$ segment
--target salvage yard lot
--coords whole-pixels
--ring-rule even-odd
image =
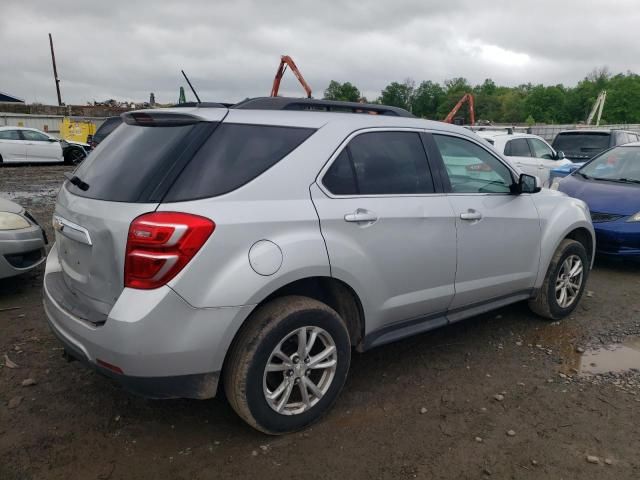
[[[640,336],[640,263],[598,259],[587,286],[588,292],[573,316],[559,323],[542,322],[520,303],[446,328],[354,356],[349,379],[335,408],[320,422],[304,432],[282,437],[267,437],[251,429],[236,416],[222,397],[207,401],[183,400],[151,401],[129,395],[103,377],[63,359],[60,346],[47,327],[41,303],[42,269],[18,278],[0,281],[0,479],[80,478],[117,479],[150,478],[464,478],[640,478],[640,373],[632,370],[614,375],[588,376],[580,375],[581,351],[633,340]],[[53,237],[50,220],[56,192],[69,166],[0,168],[0,194],[24,205]],[[599,457],[597,464],[587,462],[587,456]],[[36,384],[22,386],[28,378]]]

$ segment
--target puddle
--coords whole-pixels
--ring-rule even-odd
[[[580,354],[578,370],[580,374],[587,375],[594,375],[608,373],[618,373],[633,370],[640,370],[640,337],[627,340],[623,343],[606,346],[598,349],[588,350],[581,355]]]

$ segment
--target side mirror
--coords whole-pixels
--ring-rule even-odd
[[[514,193],[518,194],[527,193],[537,193],[541,191],[540,181],[538,177],[531,175],[525,174],[521,174],[519,178],[518,182],[514,187]]]
[[[566,158],[565,153],[562,151],[557,151],[556,154],[556,160],[562,160]]]
[[[48,140],[48,141],[52,143],[61,141],[58,139],[49,137]]]

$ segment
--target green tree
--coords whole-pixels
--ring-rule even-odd
[[[393,82],[386,87],[381,93],[380,101],[382,104],[399,107],[411,111],[415,87],[415,83],[410,79],[406,79],[403,83]]]
[[[342,84],[332,79],[324,94],[324,99],[355,102],[359,101],[360,97],[360,92],[358,88],[349,82],[342,83]]]
[[[430,81],[423,81],[415,90],[413,95],[412,112],[417,116],[432,119],[437,119],[438,117],[437,113],[439,104],[442,102],[445,96],[445,92],[443,88],[440,84]]]

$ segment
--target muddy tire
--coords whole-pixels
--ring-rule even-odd
[[[330,307],[311,298],[299,296],[286,296],[271,301],[254,312],[243,326],[233,343],[223,371],[225,393],[232,407],[242,419],[258,430],[268,434],[277,435],[300,430],[316,421],[329,410],[337,398],[345,382],[350,363],[351,347],[348,331],[341,317]]]
[[[559,320],[569,315],[577,306],[582,296],[588,278],[590,262],[585,248],[580,242],[565,238],[560,244],[551,261],[542,286],[535,297],[529,301],[529,306],[532,311],[542,317],[551,320]]]

